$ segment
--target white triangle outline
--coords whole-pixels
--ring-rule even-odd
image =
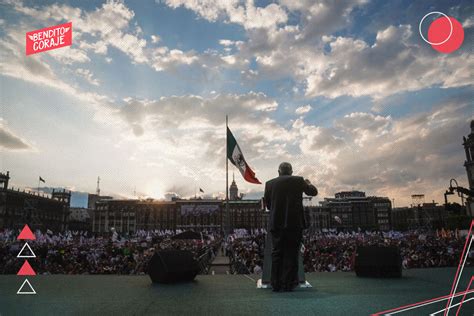
[[[27,280],[29,279],[25,279],[25,280],[18,290],[17,293],[18,296],[20,294],[25,295],[33,295],[37,294],[36,292],[29,281]],[[32,292],[21,292],[21,291],[25,285],[25,283],[29,283],[28,284]]]
[[[36,256],[32,249],[26,241],[25,244],[20,251],[17,256],[17,258],[36,258]],[[33,255],[22,255],[20,254],[24,251],[25,247],[29,247],[28,248],[32,254]]]

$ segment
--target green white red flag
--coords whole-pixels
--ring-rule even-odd
[[[227,128],[227,157],[233,165],[237,167],[246,181],[251,183],[258,184],[262,183],[255,177],[255,173],[251,169],[247,163],[238,144],[237,143],[235,138],[229,128]]]

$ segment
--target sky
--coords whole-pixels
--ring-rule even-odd
[[[0,5],[0,172],[10,171],[12,186],[35,189],[39,175],[47,181],[41,186],[66,188],[78,192],[95,192],[97,177],[101,178],[101,194],[124,198],[149,197],[160,199],[173,194],[189,198],[202,188],[204,197],[223,197],[225,190],[225,116],[229,115],[229,125],[247,161],[262,183],[276,176],[279,163],[285,160],[293,164],[294,174],[310,179],[319,189],[318,201],[343,190],[361,190],[370,195],[385,196],[395,200],[395,206],[410,205],[412,194],[425,194],[427,201],[443,202],[443,194],[453,177],[460,185],[467,186],[462,138],[470,133],[469,123],[474,117],[474,64],[473,51],[474,5],[469,1],[371,1],[367,0],[279,1],[200,0],[88,1],[3,1]],[[455,18],[464,26],[464,44],[452,54],[441,54],[423,41],[418,30],[421,18],[431,11],[439,11]],[[25,56],[25,32],[72,21],[73,29],[73,46]],[[231,167],[240,190],[248,198],[260,198],[265,185],[246,184],[236,168]],[[430,23],[429,18],[422,24],[422,32],[426,32]]]

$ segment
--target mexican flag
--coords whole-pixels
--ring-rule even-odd
[[[231,162],[231,163],[237,167],[246,181],[251,183],[260,184],[262,183],[255,177],[255,173],[251,170],[244,157],[241,150],[229,128],[227,128],[227,157]]]

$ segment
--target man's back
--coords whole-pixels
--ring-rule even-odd
[[[269,229],[272,231],[281,229],[296,230],[303,229],[305,226],[304,212],[302,200],[302,194],[305,193],[308,195],[313,196],[317,195],[317,189],[312,185],[306,182],[301,176],[282,175],[278,177],[268,181],[265,188],[265,202],[267,207],[270,211],[270,225]]]

